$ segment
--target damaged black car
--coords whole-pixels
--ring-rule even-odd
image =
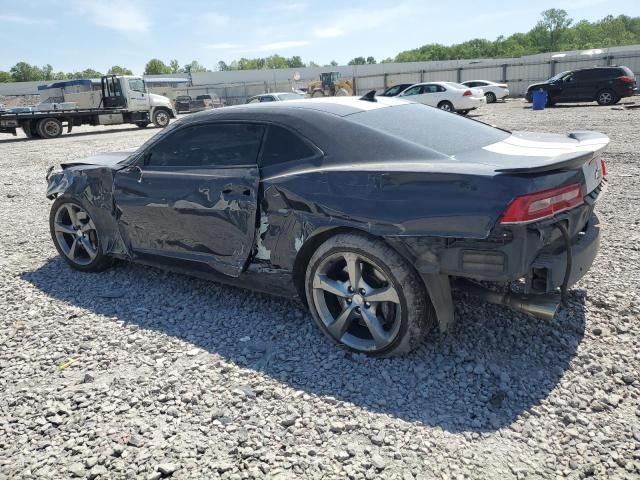
[[[75,269],[94,272],[110,266],[114,259],[129,260],[297,299],[307,305],[320,330],[337,343],[352,350],[380,357],[404,354],[419,346],[424,336],[436,326],[445,332],[455,319],[451,293],[452,284],[483,298],[541,318],[553,318],[562,295],[589,270],[598,250],[601,229],[593,208],[604,187],[605,165],[600,156],[610,140],[603,134],[578,131],[565,135],[510,132],[426,106],[371,94],[361,98],[328,98],[238,106],[198,113],[174,122],[134,152],[105,154],[67,164],[48,174],[48,198],[53,200],[49,226],[58,253]]]

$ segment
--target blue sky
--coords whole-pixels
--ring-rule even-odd
[[[286,56],[299,55],[307,62],[312,60],[323,65],[334,59],[342,65],[355,56],[372,55],[379,60],[407,49],[434,42],[449,44],[473,38],[490,38],[528,30],[538,21],[541,10],[554,7],[566,9],[574,20],[596,20],[608,14],[640,15],[640,1],[614,2],[603,0],[513,0],[502,2],[481,2],[470,0],[431,2],[427,0],[352,0],[348,1],[324,0],[259,1],[173,0],[46,0],[32,1],[0,0],[0,70],[7,70],[20,60],[40,65],[51,63],[56,71],[75,71],[91,67],[104,72],[115,63],[141,73],[147,60],[156,56],[166,62],[176,57],[182,65],[195,59],[209,68],[215,68],[219,60],[229,61],[243,57],[267,56],[276,53]]]

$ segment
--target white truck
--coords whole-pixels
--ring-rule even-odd
[[[99,85],[91,80],[81,80],[56,82],[43,87],[42,97],[47,95],[46,99],[30,111],[11,111],[0,114],[0,133],[10,133],[17,136],[17,131],[20,127],[28,138],[55,138],[61,135],[65,126],[70,133],[74,126],[87,125],[101,125],[134,124],[141,128],[145,128],[151,123],[160,128],[166,127],[172,118],[176,118],[176,112],[171,102],[167,97],[147,92],[143,78],[136,76],[123,76],[110,75],[101,77]]]

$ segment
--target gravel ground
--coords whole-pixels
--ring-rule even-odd
[[[572,129],[599,130],[612,136],[607,156],[610,187],[599,208],[605,232],[600,253],[590,274],[571,291],[570,305],[549,323],[457,295],[457,327],[448,335],[433,334],[415,354],[402,359],[376,360],[343,352],[327,342],[312,324],[310,315],[293,302],[125,263],[97,275],[71,271],[56,254],[48,233],[49,201],[44,198],[46,166],[100,152],[136,147],[156,132],[152,129],[83,127],[56,140],[26,141],[3,136],[0,145],[0,477],[5,478],[298,478],[484,478],[488,479],[595,478],[640,478],[640,344],[640,207],[639,112],[589,106],[531,112],[519,101],[487,106],[477,118],[506,128],[562,132]]]

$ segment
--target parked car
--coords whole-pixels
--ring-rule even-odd
[[[600,228],[593,209],[601,191],[604,169],[600,156],[608,141],[606,135],[581,131],[565,135],[510,132],[422,105],[393,98],[376,98],[369,94],[360,99],[339,97],[249,105],[212,110],[175,121],[135,151],[105,154],[63,164],[61,169],[48,173],[47,197],[52,200],[50,230],[56,249],[70,266],[81,271],[98,271],[110,266],[114,258],[130,260],[297,299],[307,305],[321,332],[351,350],[377,356],[400,355],[415,349],[434,325],[445,331],[453,322],[451,283],[456,278],[461,289],[490,301],[550,320],[560,301],[552,292],[563,291],[587,273],[598,251]],[[523,293],[512,293],[504,287],[519,279]]]
[[[196,96],[196,102],[202,102],[206,109],[219,108],[223,107],[223,103],[221,99],[217,95],[213,94],[205,94]]]
[[[471,80],[460,83],[469,88],[481,88],[488,103],[494,103],[498,100],[506,98],[509,94],[508,85],[503,83],[498,83],[486,80]]]
[[[250,97],[247,101],[247,103],[258,103],[280,101],[299,100],[305,97],[297,93],[291,92],[277,92],[275,93],[271,93],[261,94]]]
[[[453,82],[426,82],[416,84],[399,94],[398,97],[438,108],[448,112],[457,112],[462,114],[466,114],[478,108],[487,102],[481,89],[469,88]]]
[[[547,92],[547,105],[551,106],[556,103],[569,102],[591,102],[595,101],[600,105],[612,105],[618,103],[620,99],[634,95],[637,91],[636,79],[634,74],[627,66],[608,66],[566,71],[555,75],[545,82],[532,84],[528,87],[525,97],[531,103],[534,90],[542,89]]]
[[[401,83],[403,84],[399,84],[391,86],[384,90],[384,92],[378,96],[387,97],[393,97],[398,95],[408,88],[415,84],[411,83]]]
[[[8,112],[9,109],[8,108],[5,104],[0,103],[0,113],[7,112]]]
[[[175,108],[177,113],[192,113],[205,110],[221,107],[222,103],[215,94],[213,97],[209,94],[202,95],[198,95],[194,101],[191,96],[185,95],[177,96],[175,102]],[[217,101],[214,102],[214,96]]]
[[[192,101],[192,97],[190,96],[183,95],[181,96],[177,96],[175,100],[175,109],[177,113],[188,112],[190,112],[190,106]]]

